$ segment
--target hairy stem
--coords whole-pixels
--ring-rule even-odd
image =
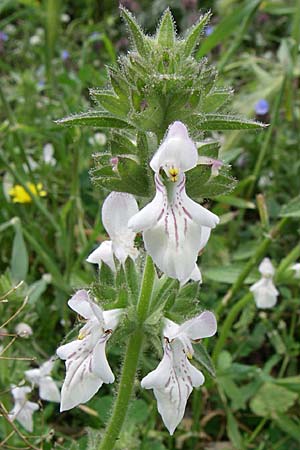
[[[143,323],[147,317],[154,281],[155,271],[151,257],[148,254],[146,261],[144,270],[143,279],[137,309],[137,314],[138,324],[135,330],[129,339],[122,370],[117,397],[113,409],[112,415],[108,424],[103,438],[98,450],[112,450],[120,434],[122,426],[124,422],[134,386],[135,377],[143,341]]]

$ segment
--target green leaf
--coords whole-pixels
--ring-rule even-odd
[[[34,305],[45,291],[47,288],[48,283],[50,282],[51,277],[52,276],[48,275],[49,279],[49,282],[47,279],[47,275],[45,275],[39,280],[30,285],[30,286],[27,292],[28,298],[29,296],[28,304]]]
[[[201,156],[205,156],[217,159],[218,157],[220,147],[220,143],[211,139],[208,139],[198,144],[197,149],[198,147],[198,154]]]
[[[111,166],[95,167],[91,172],[93,182],[97,185],[106,189],[130,193],[134,195],[147,197],[147,196],[151,195],[149,181],[146,170],[138,163],[130,158],[120,155],[118,158],[117,173],[114,173]]]
[[[280,379],[276,379],[276,384],[278,384],[287,388],[288,389],[298,393],[299,395],[300,393],[300,375],[298,376],[296,376],[288,377]]]
[[[11,269],[12,279],[16,282],[20,281],[25,280],[28,272],[29,262],[27,250],[25,242],[23,236],[21,224],[19,220],[14,221],[15,234],[12,247],[11,265]]]
[[[130,104],[120,100],[117,96],[113,95],[108,91],[104,91],[99,89],[90,89],[89,92],[92,98],[101,106],[106,110],[114,115],[119,116],[126,117],[128,113],[130,108]]]
[[[127,25],[130,36],[136,49],[141,56],[148,57],[148,53],[150,49],[147,41],[147,37],[144,34],[131,13],[125,8],[122,5],[120,8],[120,13]]]
[[[171,13],[169,8],[167,8],[163,15],[159,26],[157,30],[156,37],[158,44],[162,47],[170,49],[173,48],[175,41],[176,33],[175,31],[174,20]]]
[[[204,15],[200,17],[197,23],[192,27],[187,30],[187,34],[184,41],[184,56],[187,56],[186,57],[191,55],[195,49],[198,43],[204,28],[210,20],[211,15],[210,11]]]
[[[75,126],[75,125],[96,127],[101,128],[132,128],[132,126],[127,122],[116,117],[107,115],[104,111],[91,111],[66,117],[55,121],[56,124],[66,126]]]
[[[134,424],[140,424],[145,423],[149,415],[149,410],[148,403],[144,402],[146,401],[141,399],[137,399],[133,402],[132,402],[129,408],[128,413],[126,417],[126,423],[125,427],[126,429],[126,425],[130,426]]]
[[[244,267],[244,264],[238,263],[234,263],[236,264],[219,266],[214,268],[208,268],[203,270],[203,276],[211,280],[230,284],[234,283],[237,279]],[[250,274],[245,281],[246,284],[251,284],[255,282],[258,278]]]
[[[129,98],[130,90],[129,91],[129,86],[126,80],[122,75],[118,69],[118,68],[113,67],[109,67],[108,70],[108,74],[110,81],[112,87],[116,95],[121,99],[125,101]]]
[[[235,207],[243,209],[254,209],[257,207],[254,203],[244,199],[238,197],[227,195],[221,195],[216,198],[216,201],[225,204]]]
[[[201,111],[208,113],[212,112],[216,112],[219,109],[226,103],[230,100],[230,98],[233,94],[233,90],[223,89],[215,89],[206,96],[203,101],[201,107]]]
[[[230,410],[227,410],[227,432],[230,439],[235,448],[241,450],[245,448],[242,441],[242,437],[238,427],[238,423],[233,415]]]
[[[110,139],[109,142],[110,151],[112,156],[119,156],[123,154],[128,155],[137,153],[137,148],[135,144],[126,136],[120,132],[116,131],[113,131]]]
[[[211,358],[210,357],[206,349],[201,343],[198,343],[193,346],[194,352],[193,358],[201,365],[205,368],[212,377],[216,376],[215,368]]]
[[[187,179],[186,186],[187,191],[188,195],[197,200],[200,200],[204,198],[211,198],[221,194],[229,193],[233,190],[236,184],[236,180],[230,176],[228,168],[224,167],[221,169],[219,175],[215,177],[211,177],[211,167],[206,165],[199,165],[189,171],[189,175]]]
[[[280,214],[281,217],[290,217],[299,218],[300,216],[300,195],[295,198],[291,200],[288,204],[284,205],[281,209]]]
[[[244,3],[240,6],[233,9],[231,13],[226,16],[215,28],[212,34],[205,39],[196,55],[196,57],[198,60],[209,53],[210,49],[211,50],[219,44],[224,43],[225,39],[235,32],[236,28],[240,27],[242,21],[257,4],[257,0],[249,1]]]
[[[257,393],[253,398],[250,403],[250,408],[256,415],[264,417],[268,417],[272,416],[277,413],[284,413],[288,411],[290,407],[294,404],[298,397],[298,394],[287,389],[281,386],[277,385],[273,383],[267,382],[261,387]]]
[[[215,131],[228,130],[239,130],[243,129],[248,130],[260,128],[266,128],[268,125],[253,120],[249,120],[234,116],[217,114],[206,114],[205,117],[201,116],[193,116],[198,122],[198,128],[204,131],[217,130]]]
[[[285,434],[289,434],[292,438],[300,442],[300,422],[298,418],[295,418],[295,420],[293,420],[285,415],[283,414],[278,414],[278,415],[273,418],[273,419],[277,425]]]

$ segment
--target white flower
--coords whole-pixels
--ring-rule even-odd
[[[40,398],[47,401],[60,402],[60,393],[58,388],[55,382],[50,375],[54,364],[54,360],[49,360],[44,363],[38,368],[32,369],[25,371],[25,377],[34,385],[39,387],[39,394]]]
[[[31,36],[29,40],[30,45],[39,45],[42,41],[41,37],[37,34],[36,34],[32,36]]]
[[[169,277],[176,278],[183,284],[191,278],[201,282],[201,274],[196,264],[199,251],[206,245],[211,231],[219,221],[218,217],[189,198],[185,190],[185,172],[196,166],[198,161],[198,152],[195,144],[189,137],[187,129],[183,123],[177,121],[171,125],[165,138],[150,162],[150,166],[155,172],[156,195],[150,203],[129,220],[128,225],[133,231],[138,232],[142,231],[146,250],[160,269]]]
[[[50,143],[48,143],[44,145],[43,150],[43,159],[45,163],[51,166],[55,166],[57,161],[56,160],[54,157],[54,148],[52,144]]]
[[[16,334],[20,337],[25,338],[27,338],[33,334],[32,328],[27,324],[25,323],[20,323],[16,325],[15,330]]]
[[[90,254],[87,259],[88,262],[100,265],[102,261],[108,265],[115,272],[115,265],[113,255],[123,264],[129,255],[134,260],[137,256],[138,252],[134,245],[135,233],[128,228],[128,220],[138,212],[138,207],[135,198],[130,194],[118,192],[111,192],[104,202],[102,209],[102,222],[112,241],[105,241],[101,243],[99,247]]]
[[[250,287],[250,291],[253,293],[257,308],[272,308],[276,304],[279,293],[274,284],[272,278],[275,272],[274,268],[269,258],[264,258],[259,267],[259,270],[262,276],[261,279]]]
[[[14,398],[14,405],[13,409],[9,412],[9,417],[11,421],[17,420],[28,432],[33,432],[33,419],[32,417],[33,413],[39,409],[39,405],[36,403],[27,400],[26,395],[31,392],[31,388],[27,386],[23,387],[18,387],[12,386],[11,392]]]
[[[155,174],[156,194],[153,200],[134,216],[129,220],[128,225],[133,231],[137,232],[142,231],[146,250],[150,255],[158,267],[168,276],[172,278],[176,278],[183,283],[190,278],[192,273],[196,270],[196,262],[199,252],[206,244],[210,235],[211,228],[214,228],[219,221],[217,216],[195,202],[188,197],[185,190],[185,174],[181,173],[178,178],[178,181],[172,182],[165,186],[161,179],[159,174]]]
[[[142,387],[148,389],[153,389],[157,402],[158,410],[166,427],[171,435],[173,434],[184,415],[187,401],[194,387],[198,387],[204,383],[204,375],[187,360],[192,358],[193,352],[192,341],[197,341],[203,338],[212,336],[216,333],[217,327],[215,316],[210,312],[206,311],[198,316],[184,323],[180,326],[167,319],[164,331],[164,355],[162,360],[154,371],[150,372],[141,382]]]
[[[167,135],[153,157],[150,163],[150,167],[156,172],[159,172],[162,167],[168,176],[173,182],[177,181],[180,172],[184,172],[189,170],[196,166],[198,161],[198,152],[195,144],[189,137],[187,129],[183,123],[179,121],[175,121],[169,128]]]
[[[110,383],[114,382],[114,376],[107,362],[105,351],[105,347],[107,341],[119,322],[122,309],[116,309],[107,311],[103,311],[99,306],[90,299],[88,292],[84,290],[79,290],[68,302],[69,306],[87,321],[83,328],[81,329],[77,340],[71,342],[61,346],[57,350],[57,355],[62,359],[66,360],[66,377],[61,390],[61,411],[67,410],[72,408],[91,399],[99,389],[103,383]]]
[[[296,263],[291,267],[292,271],[293,269],[295,273],[295,278],[299,279],[300,277],[300,263]]]
[[[96,145],[103,146],[106,144],[107,140],[106,135],[103,133],[98,132],[93,135],[95,136],[90,137],[88,140],[89,144],[92,145]]]

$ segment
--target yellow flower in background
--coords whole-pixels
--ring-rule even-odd
[[[9,194],[12,198],[13,203],[29,203],[33,202],[31,197],[24,188],[24,187],[18,184],[14,186],[9,190]],[[34,183],[28,182],[26,185],[29,191],[35,196],[46,197],[47,193],[43,188],[42,182],[35,185]]]

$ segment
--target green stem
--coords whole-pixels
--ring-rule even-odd
[[[260,172],[261,174],[261,169],[266,157],[267,153],[269,149],[269,145],[274,132],[278,124],[280,107],[281,105],[286,84],[286,77],[284,77],[282,82],[281,87],[279,94],[276,99],[272,121],[260,150],[253,172],[252,179],[249,187],[247,193],[246,198],[251,198],[257,182]]]
[[[9,121],[11,127],[10,130],[12,133],[14,137],[16,144],[19,148],[24,162],[25,163],[31,178],[34,183],[34,176],[28,159],[26,153],[23,143],[23,142],[17,130],[17,122],[14,115],[9,103],[6,98],[6,97],[0,85],[0,98],[2,102],[4,109]]]
[[[122,426],[124,422],[131,397],[134,385],[135,378],[144,335],[143,330],[143,323],[147,317],[153,286],[155,274],[154,266],[151,257],[147,255],[144,271],[142,284],[137,307],[137,314],[138,324],[135,330],[129,339],[126,352],[122,370],[118,393],[113,409],[112,415],[108,424],[103,438],[97,450],[112,450],[120,434]]]
[[[249,438],[246,442],[246,446],[247,446],[257,437],[264,427],[266,423],[268,420],[268,418],[262,418],[259,423],[252,433]]]
[[[240,299],[231,309],[225,320],[221,329],[220,335],[217,342],[213,352],[212,358],[214,363],[216,364],[219,355],[224,346],[224,345],[229,334],[233,323],[240,312],[248,303],[253,300],[252,292],[248,292],[245,296]]]
[[[298,243],[291,251],[281,262],[276,272],[276,276],[274,279],[275,281],[279,280],[281,275],[286,271],[291,264],[297,260],[300,255],[300,243]]]
[[[265,255],[270,245],[273,240],[281,231],[286,224],[290,218],[284,217],[272,228],[270,232],[260,244],[257,249],[255,253],[251,258],[249,262],[247,263],[237,279],[219,304],[215,311],[218,316],[235,294],[239,291],[243,284],[245,280],[251,271]]]

